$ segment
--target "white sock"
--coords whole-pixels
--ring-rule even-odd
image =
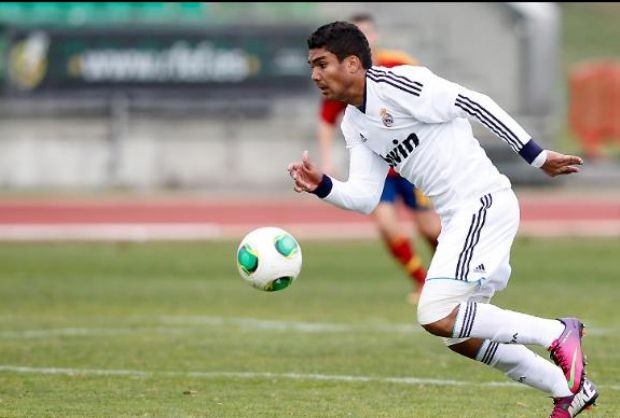
[[[532,351],[522,345],[504,344],[486,340],[481,347],[476,359],[501,371],[513,380],[541,390],[552,395],[554,397],[564,397],[573,395],[569,389],[564,375],[561,369]]]
[[[559,320],[550,320],[499,308],[493,305],[482,303],[468,302],[460,304],[453,331],[453,338],[475,337],[481,339],[487,339],[500,343],[523,344],[535,344],[548,348],[561,334],[566,327]]]

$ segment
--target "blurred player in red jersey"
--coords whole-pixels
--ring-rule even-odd
[[[386,179],[380,203],[372,214],[381,236],[390,252],[404,267],[415,286],[408,298],[411,303],[416,304],[426,277],[426,271],[415,251],[412,241],[403,232],[398,220],[396,202],[399,198],[410,209],[418,231],[423,235],[434,251],[441,226],[438,217],[432,208],[429,200],[421,193],[407,180],[399,175],[391,168]],[[344,102],[322,99],[318,133],[319,147],[323,171],[331,174],[335,172],[332,157],[332,145],[337,120],[347,106]],[[360,14],[352,17],[351,21],[366,35],[372,51],[373,65],[388,67],[392,67],[400,65],[417,65],[416,61],[405,53],[400,51],[377,49],[378,34],[373,19],[369,14]]]

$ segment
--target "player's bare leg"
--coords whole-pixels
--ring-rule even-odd
[[[419,297],[420,291],[426,278],[426,271],[420,259],[416,253],[415,248],[412,242],[407,236],[402,233],[402,227],[399,222],[395,205],[391,203],[381,202],[374,211],[372,215],[379,230],[382,239],[394,258],[404,267],[415,287],[409,296],[409,302],[416,304]]]

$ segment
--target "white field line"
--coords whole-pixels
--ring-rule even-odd
[[[79,327],[0,331],[0,339],[41,339],[61,336],[68,337],[106,337],[145,334],[177,334],[190,333],[195,334],[199,331],[201,326],[216,326],[235,327],[244,331],[261,332],[270,332],[329,333],[420,333],[421,328],[410,325],[379,325],[373,326],[338,324],[328,324],[295,322],[263,321],[249,318],[243,319],[217,318],[213,317],[208,319],[172,320],[170,326],[156,327],[101,328]]]
[[[369,323],[365,324],[328,323],[298,321],[265,320],[253,318],[209,316],[160,316],[159,318],[145,317],[131,317],[131,321],[152,321],[156,319],[161,326],[132,326],[120,328],[107,328],[77,327],[0,331],[0,339],[28,339],[45,338],[61,336],[77,337],[118,336],[144,334],[169,334],[196,333],[200,331],[200,327],[211,326],[234,327],[245,331],[260,332],[265,331],[311,333],[422,333],[422,327],[412,324]],[[588,337],[601,336],[615,334],[614,330],[606,328],[587,327]]]
[[[314,374],[292,373],[250,372],[208,372],[154,371],[148,371],[124,369],[90,369],[47,367],[29,367],[10,365],[0,365],[0,372],[36,374],[43,375],[120,376],[136,378],[175,377],[213,379],[222,378],[247,379],[273,379],[311,381],[325,381],[361,383],[387,383],[413,385],[458,386],[497,387],[527,387],[511,382],[476,382],[413,377],[386,377]],[[597,385],[601,389],[620,390],[620,385]]]
[[[214,223],[170,223],[168,224],[24,224],[0,225],[0,241],[51,241],[55,240],[66,241],[135,241],[139,242],[153,240],[197,240],[240,239],[249,231],[262,225],[253,224],[225,225]],[[332,223],[282,224],[278,226],[292,233],[297,237],[305,239],[329,239],[372,238],[377,237],[376,229],[371,222],[363,223]]]
[[[72,327],[70,328],[60,328],[40,329],[9,331],[0,331],[0,339],[31,339],[55,337],[59,336],[68,337],[95,337],[99,336],[106,337],[142,334],[175,334],[195,332],[195,328],[163,327],[107,328]]]
[[[519,235],[525,236],[542,237],[564,237],[568,236],[599,237],[620,237],[620,220],[544,220],[542,221],[521,221],[519,231]]]
[[[400,324],[378,323],[361,324],[329,323],[298,321],[268,320],[252,318],[238,317],[202,316],[160,316],[159,321],[164,324],[177,325],[206,325],[235,326],[244,329],[256,330],[295,331],[305,333],[326,333],[359,332],[402,333],[410,333],[421,332],[421,328],[413,324]]]
[[[135,241],[139,242],[153,240],[195,240],[240,239],[249,231],[261,225],[253,224],[228,225],[212,223],[128,224],[0,224],[0,241],[51,241],[55,240],[68,241]],[[582,220],[560,221],[547,220],[543,221],[522,221],[519,234],[524,236],[545,237],[580,236],[599,236],[616,237],[620,236],[620,220]],[[378,237],[376,227],[370,222],[346,222],[340,223],[328,222],[326,223],[286,223],[279,226],[289,231],[300,239],[358,239]],[[403,221],[403,227],[412,230],[412,223]]]
[[[213,223],[183,224],[119,224],[108,223],[104,224],[22,224],[0,225],[0,241],[47,241],[56,240],[69,241],[73,240],[96,241],[138,241],[180,239],[187,240],[216,239],[222,237],[222,232],[219,226]]]
[[[422,332],[422,328],[418,324],[387,323],[350,324],[342,323],[327,323],[296,321],[268,320],[252,318],[236,317],[206,316],[171,316],[165,315],[159,317],[159,321],[163,324],[186,325],[233,325],[241,328],[309,332],[357,332],[410,333]],[[613,334],[614,330],[606,328],[588,326],[586,321],[587,336],[600,336]]]

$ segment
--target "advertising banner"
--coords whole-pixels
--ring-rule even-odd
[[[210,30],[148,29],[121,30],[99,29],[14,29],[9,31],[5,88],[5,94],[22,96],[42,93],[105,92],[116,90],[135,90],[158,94],[178,92],[186,94],[222,94],[251,92],[255,94],[283,93],[307,90],[311,84],[307,57],[306,38],[310,32],[307,28],[226,28]]]

